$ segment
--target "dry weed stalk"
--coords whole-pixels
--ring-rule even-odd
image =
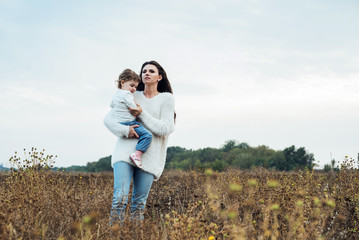
[[[262,169],[256,169],[249,171],[230,170],[222,173],[215,172],[211,170],[186,172],[180,171],[166,171],[160,181],[154,183],[147,204],[144,223],[126,222],[122,225],[109,226],[109,217],[113,187],[113,173],[81,174],[48,171],[49,160],[54,161],[52,157],[34,149],[27,154],[28,159],[36,160],[35,165],[31,160],[24,165],[16,155],[11,160],[19,166],[11,172],[0,175],[0,237],[6,239],[217,239],[356,239],[359,228],[359,171],[346,165],[339,172],[327,174],[310,171],[290,172],[274,172]]]

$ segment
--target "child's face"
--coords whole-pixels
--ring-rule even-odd
[[[139,83],[133,80],[126,81],[126,82],[122,80],[121,83],[121,87],[122,85],[121,89],[123,90],[127,90],[131,92],[132,93],[134,93],[135,92],[137,87]]]

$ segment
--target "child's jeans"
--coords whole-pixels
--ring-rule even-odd
[[[134,120],[135,121],[125,122],[120,122],[120,124],[128,126],[137,125],[140,127],[134,128],[135,132],[139,135],[139,139],[137,144],[136,146],[136,150],[144,152],[147,150],[150,145],[152,138],[152,134],[138,122]]]

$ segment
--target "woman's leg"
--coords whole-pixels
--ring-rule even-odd
[[[133,183],[133,192],[131,202],[131,219],[134,220],[142,220],[143,218],[143,214],[148,196],[153,182],[154,177],[153,175],[138,168],[134,168]]]
[[[113,164],[114,176],[114,190],[112,206],[111,213],[110,226],[116,223],[119,219],[121,223],[125,220],[125,211],[127,203],[128,196],[129,194],[129,190],[134,171],[134,167],[128,163],[124,162],[117,162]]]

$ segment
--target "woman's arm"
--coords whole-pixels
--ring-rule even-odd
[[[124,137],[128,138],[129,137],[130,127],[128,126],[123,125],[117,122],[115,118],[113,109],[106,114],[106,115],[104,119],[104,123],[105,125],[108,129],[110,131],[115,135],[118,137]]]
[[[157,119],[153,117],[144,110],[142,108],[142,113],[138,116],[143,122],[144,123],[146,128],[152,132],[152,133],[160,136],[164,136],[168,135],[172,132],[174,131],[174,106],[175,106],[174,102],[174,98],[172,94],[168,93],[166,93],[166,97],[162,102],[161,110],[160,115],[160,119]]]

